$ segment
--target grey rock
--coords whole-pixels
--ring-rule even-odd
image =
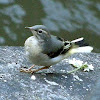
[[[27,73],[23,73],[19,71],[20,68],[26,66],[26,67],[30,67],[32,65],[27,59],[24,53],[24,51],[23,47],[13,47],[3,46],[5,47],[0,47],[0,100],[100,100],[100,78],[99,80],[100,74],[100,54],[95,53],[85,54],[87,53],[79,54],[75,54],[72,56],[67,59],[69,59],[76,58],[93,65],[94,67],[94,71],[87,72],[79,71],[74,74],[68,74],[67,72],[73,69],[73,67],[66,62],[66,59],[48,69],[49,70],[44,70],[34,74],[34,75],[36,78],[37,79],[32,79],[31,77],[32,75]],[[40,66],[37,66],[34,68],[38,68]]]

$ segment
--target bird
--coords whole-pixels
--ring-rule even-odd
[[[88,46],[84,41],[84,38],[83,37],[70,41],[67,40],[67,41],[62,38],[52,35],[47,27],[43,25],[34,25],[36,26],[26,27],[25,28],[30,30],[31,31],[33,35],[31,36],[27,39],[26,40],[24,45],[25,47],[25,53],[29,60],[30,61],[35,65],[33,65],[29,68],[21,68],[20,71],[23,72],[32,73],[32,74],[44,69],[48,69],[51,66],[58,63],[64,59],[68,58],[70,56],[75,53],[90,53],[93,49],[93,47],[92,46]],[[36,65],[39,66],[44,66],[38,69],[34,69],[34,68]]]

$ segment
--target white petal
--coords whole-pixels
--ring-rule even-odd
[[[88,66],[90,70],[94,70],[94,66],[93,68],[92,64]]]

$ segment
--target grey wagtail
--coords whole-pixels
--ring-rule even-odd
[[[84,38],[82,37],[72,41],[66,41],[63,39],[56,36],[50,34],[49,30],[43,25],[34,25],[36,26],[28,27],[24,27],[26,28],[30,30],[31,30],[31,31],[33,35],[34,36],[29,37],[25,42],[25,49],[26,55],[29,59],[34,65],[27,69],[25,68],[21,68],[20,72],[25,72],[32,73],[37,72],[43,69],[48,69],[50,66],[55,64],[66,58],[75,53],[83,52],[88,53],[90,53],[93,49],[93,47],[84,45]],[[41,66],[45,66],[41,68],[40,68],[36,70],[33,70],[33,67],[36,65]]]

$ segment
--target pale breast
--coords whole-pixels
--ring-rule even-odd
[[[32,36],[28,38],[25,42],[25,50],[28,55],[30,54],[30,55],[34,56],[38,55],[41,51],[40,47],[38,46],[38,42],[34,36]]]
[[[44,55],[46,54],[41,53],[41,49],[39,45],[38,46],[38,42],[34,36],[32,36],[28,38],[25,42],[25,49],[26,55],[32,63],[36,64],[37,65],[45,65],[44,61],[46,61],[47,63],[48,56]]]

